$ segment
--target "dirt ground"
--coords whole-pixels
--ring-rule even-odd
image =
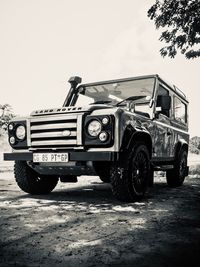
[[[12,172],[0,173],[0,236],[1,240],[0,247],[0,266],[108,266],[199,266],[200,256],[200,177],[190,176],[181,188],[170,188],[166,185],[165,178],[157,176],[154,186],[142,201],[129,204],[119,202],[113,198],[109,184],[103,184],[98,177],[81,177],[77,184],[67,184],[59,183],[55,190],[49,195],[37,196],[31,196],[21,191],[15,183]]]

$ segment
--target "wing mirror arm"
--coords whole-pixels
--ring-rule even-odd
[[[149,108],[153,108],[152,107],[155,101],[153,100],[155,99],[151,99],[149,103]]]

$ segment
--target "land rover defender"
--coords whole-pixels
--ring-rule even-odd
[[[4,153],[4,160],[15,160],[14,169],[15,178],[19,187],[24,191],[31,194],[46,194],[52,191],[59,181],[64,182],[77,182],[77,176],[86,175],[98,175],[103,182],[110,182],[114,196],[123,201],[133,201],[143,196],[149,186],[153,186],[154,170],[161,170],[166,172],[166,181],[169,186],[179,186],[183,184],[185,178],[188,174],[187,162],[189,138],[188,129],[188,102],[184,93],[175,86],[168,83],[156,75],[147,75],[132,78],[112,80],[85,84],[81,84],[81,78],[76,76],[69,79],[71,86],[62,107],[35,111],[29,117],[13,119],[8,126],[9,142],[12,148],[12,153]]]

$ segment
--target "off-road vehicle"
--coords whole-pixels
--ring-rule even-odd
[[[98,175],[103,182],[111,182],[113,195],[123,201],[133,201],[143,196],[149,186],[153,185],[153,174],[155,170],[166,171],[166,178],[168,186],[181,186],[188,173],[187,159],[189,138],[188,129],[188,102],[184,93],[175,86],[168,83],[156,75],[149,75],[132,78],[121,79],[85,84],[81,84],[81,78],[76,76],[69,79],[71,86],[62,107],[35,111],[31,113],[30,117],[16,118],[10,122],[8,127],[9,139],[13,152],[4,154],[4,160],[15,160],[14,172],[17,183],[22,190],[31,194],[45,194],[51,192],[55,187],[59,179],[63,182],[77,182],[77,176],[86,175]]]

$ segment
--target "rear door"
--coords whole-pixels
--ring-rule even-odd
[[[188,114],[187,105],[186,101],[177,95],[174,95],[173,98],[173,117],[171,123],[173,130],[174,140],[172,148],[172,153],[175,154],[176,144],[178,144],[178,142],[185,143],[189,143],[188,124]]]

